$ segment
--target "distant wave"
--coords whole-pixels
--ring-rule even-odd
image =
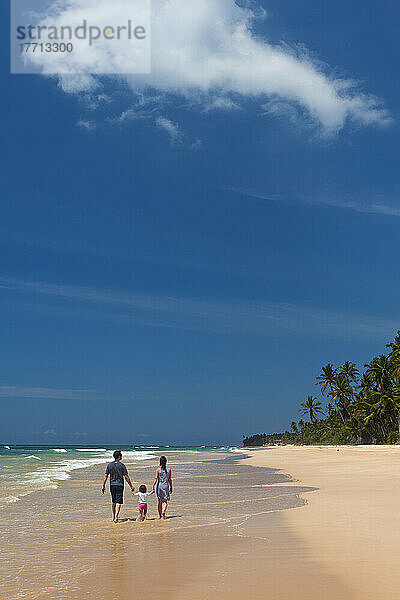
[[[6,445],[5,444],[4,448],[10,450],[11,449],[10,446]]]
[[[95,465],[101,464],[109,457],[100,456],[95,457],[89,457],[82,459],[70,459],[64,460],[44,466],[38,470],[33,472],[27,473],[27,477],[30,482],[41,488],[58,488],[57,482],[69,479],[72,471],[89,467]],[[139,461],[149,459],[154,457],[153,453],[142,451],[124,451],[124,458],[132,458]]]
[[[83,449],[78,449],[75,451],[82,452],[105,452],[108,450],[105,448],[85,448]]]
[[[66,449],[60,448],[54,448],[53,451],[59,453],[66,453],[67,451]]]
[[[30,455],[25,458],[30,459],[42,460],[41,459],[41,458],[34,455]]]
[[[144,450],[133,450],[129,451],[122,451],[123,455],[123,460],[128,459],[133,459],[141,461],[142,460],[147,460],[155,457],[156,456],[152,453]]]

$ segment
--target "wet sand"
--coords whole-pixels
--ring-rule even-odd
[[[155,500],[150,500],[150,519],[143,523],[136,522],[137,502],[126,489],[121,524],[111,524],[109,495],[101,496],[100,489],[104,467],[96,465],[76,472],[57,489],[30,494],[7,510],[0,511],[1,533],[0,561],[1,599],[77,600],[86,598],[120,600],[139,595],[142,600],[158,599],[167,600],[241,599],[250,595],[254,600],[283,598],[336,600],[341,597],[350,600],[354,597],[347,585],[313,553],[287,517],[291,513],[306,514],[305,499],[311,497],[315,487],[294,482],[288,475],[271,468],[260,468],[247,463],[240,454],[193,452],[171,454],[170,461],[173,470],[174,490],[166,521],[158,521]],[[149,487],[153,481],[156,459],[136,464],[125,461],[135,484],[146,483]]]
[[[248,464],[281,468],[283,472],[288,472],[298,481],[290,485],[303,485],[319,488],[307,496],[307,506],[282,513],[289,529],[297,535],[307,555],[313,560],[317,560],[321,567],[337,581],[341,582],[348,594],[339,598],[353,598],[357,600],[397,600],[400,596],[400,549],[399,545],[400,535],[400,446],[314,447],[291,447],[285,446],[252,451]]]

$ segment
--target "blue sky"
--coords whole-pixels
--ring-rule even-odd
[[[372,354],[381,353],[400,325],[398,260],[400,211],[398,168],[399,122],[398,45],[399,3],[296,1],[263,1],[250,7],[255,18],[246,24],[246,44],[252,42],[265,71],[254,89],[255,74],[247,78],[247,64],[222,58],[226,78],[196,81],[187,71],[178,79],[158,62],[147,87],[133,76],[123,79],[99,78],[94,82],[36,75],[9,75],[8,36],[2,35],[0,276],[1,361],[0,365],[1,439],[5,442],[60,443],[240,443],[242,433],[286,429],[307,394],[316,392],[314,379],[323,363],[353,360],[362,366]],[[282,63],[273,82],[268,71],[271,47]],[[228,19],[233,2],[224,0],[219,19]],[[1,3],[2,23],[9,23],[8,7]],[[204,0],[208,19],[213,22],[213,7]],[[301,86],[309,76],[312,94]],[[313,96],[314,82],[322,88]]]

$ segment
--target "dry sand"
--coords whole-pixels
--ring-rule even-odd
[[[301,484],[319,489],[306,495],[307,505],[281,513],[291,534],[297,534],[310,559],[317,561],[326,572],[341,582],[346,590],[345,597],[357,600],[399,600],[400,594],[400,446],[319,447],[300,447],[284,446],[252,451],[247,463],[256,466],[276,467],[299,481],[290,485]],[[320,598],[325,597],[321,589]]]

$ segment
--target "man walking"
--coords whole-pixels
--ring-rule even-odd
[[[107,465],[102,488],[102,493],[104,494],[108,476],[110,476],[110,490],[112,501],[112,521],[117,524],[121,506],[123,502],[124,478],[130,487],[132,492],[134,492],[134,487],[131,482],[127,469],[124,463],[122,463],[122,453],[119,449],[113,452],[114,461]]]

